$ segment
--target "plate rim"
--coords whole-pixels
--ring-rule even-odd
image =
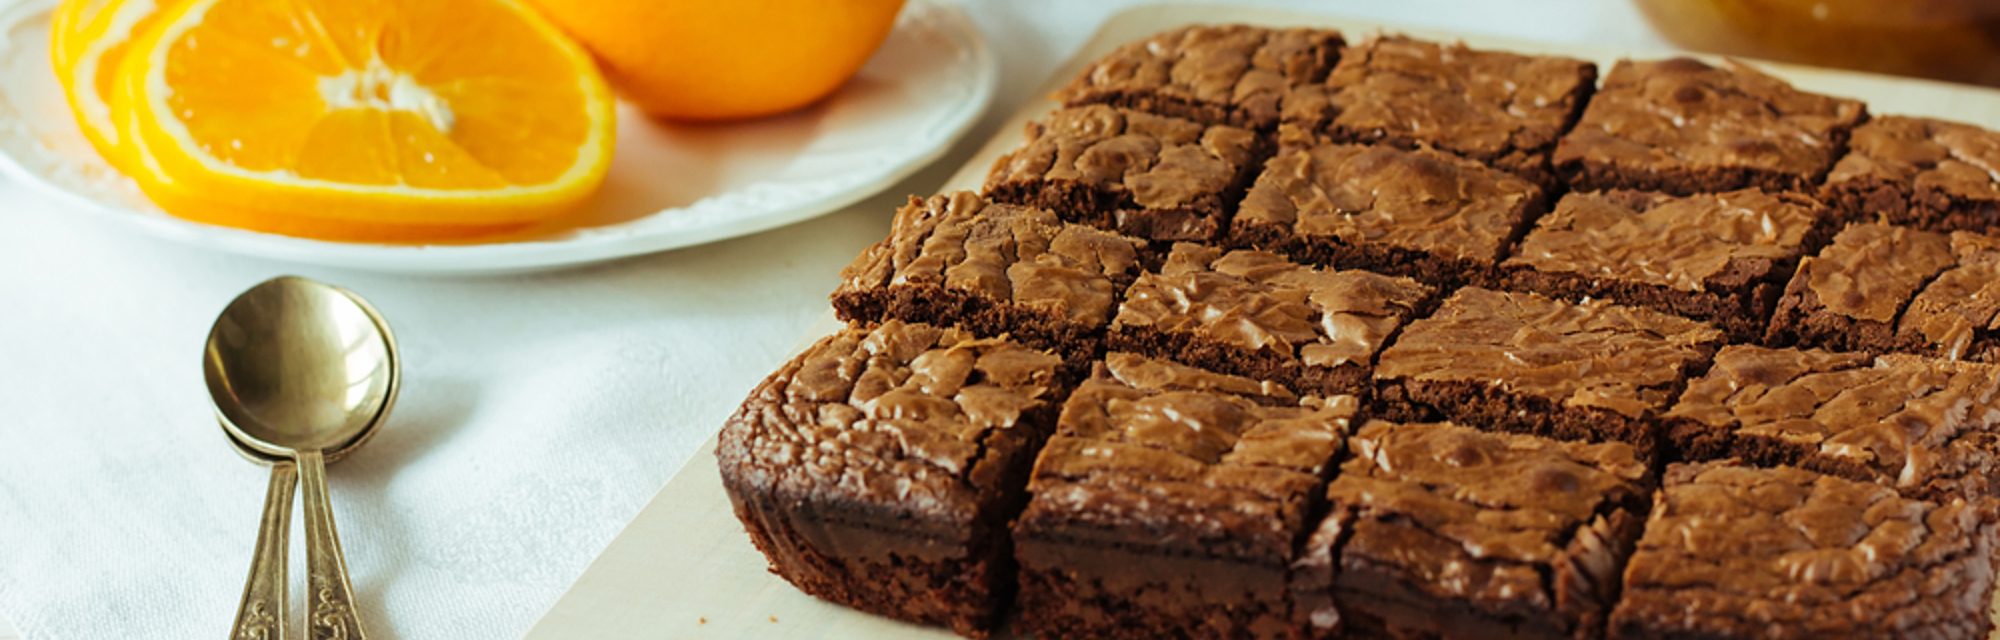
[[[411,275],[481,275],[557,269],[690,247],[788,226],[835,212],[881,192],[945,156],[981,119],[997,93],[1000,66],[989,42],[960,6],[941,0],[907,0],[897,24],[923,14],[970,59],[963,64],[971,90],[957,103],[938,111],[942,116],[934,133],[913,132],[912,136],[932,139],[922,151],[883,163],[866,179],[856,179],[828,195],[762,211],[754,216],[685,229],[663,229],[626,235],[608,231],[617,227],[583,228],[566,237],[490,243],[418,245],[337,242],[277,235],[201,223],[116,206],[47,179],[4,145],[0,145],[0,173],[44,196],[86,213],[97,223],[133,233],[220,253],[275,260],[294,264]],[[0,8],[0,50],[20,51],[26,47],[8,42],[10,34],[23,27],[50,20],[59,0],[25,0]],[[32,132],[20,108],[8,98],[21,94],[0,83],[0,127]],[[687,211],[702,199],[678,207],[662,209],[619,225]],[[707,199],[770,184],[754,182],[703,197]],[[33,133],[11,133],[35,144]]]

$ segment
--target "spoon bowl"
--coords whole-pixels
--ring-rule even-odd
[[[284,638],[284,534],[287,529],[293,467],[303,490],[309,592],[307,637],[365,640],[332,516],[324,468],[325,462],[355,449],[378,430],[393,406],[400,384],[400,361],[391,329],[364,299],[344,289],[287,275],[260,283],[231,301],[214,323],[204,349],[204,376],[223,428],[240,451],[254,462],[272,464],[273,471],[259,547],[238,619],[238,635]]]
[[[265,281],[239,296],[226,307],[210,332],[204,356],[204,375],[224,427],[245,445],[272,456],[293,457],[302,450],[336,451],[354,448],[371,435],[392,406],[401,380],[393,335],[372,307],[349,291],[303,278],[285,276]]]

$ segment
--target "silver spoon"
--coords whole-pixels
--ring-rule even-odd
[[[282,640],[286,638],[289,601],[287,574],[290,520],[293,496],[298,476],[295,463],[288,459],[270,457],[256,451],[230,434],[231,444],[247,459],[272,468],[253,559],[231,634],[231,640]]]
[[[284,640],[288,635],[283,621],[288,620],[289,600],[287,574],[291,512],[298,476],[296,464],[291,459],[271,456],[260,452],[225,430],[225,435],[238,453],[247,460],[272,469],[254,555],[231,635],[232,640]],[[325,454],[329,464],[354,448],[351,446]]]
[[[295,460],[304,492],[308,585],[307,637],[365,640],[330,509],[324,469],[329,453],[351,451],[376,432],[392,407],[400,385],[400,362],[391,330],[372,307],[352,292],[303,278],[285,276],[263,282],[235,298],[216,320],[205,349],[204,373],[223,426],[237,442],[264,456]],[[277,489],[284,471],[274,468],[273,490]],[[265,559],[264,542],[260,534],[259,559]]]

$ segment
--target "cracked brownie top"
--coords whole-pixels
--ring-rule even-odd
[[[1017,530],[1033,535],[1112,546],[1171,547],[1190,554],[1256,558],[1283,563],[1305,522],[1306,510],[1326,468],[1341,449],[1359,402],[1350,396],[1300,398],[1278,385],[1123,353],[1111,353],[1098,374],[1077,389],[1064,406],[1056,432],[1040,456],[1028,489],[1035,495]]]
[[[727,479],[792,500],[810,499],[860,514],[901,523],[914,532],[926,531],[925,522],[941,523],[934,533],[958,534],[1002,490],[1004,461],[1025,451],[1049,431],[1058,357],[1002,339],[977,339],[959,330],[890,320],[875,328],[851,327],[820,341],[768,377],[724,426],[717,451]]]
[[[1100,105],[1062,109],[1028,125],[1027,143],[999,159],[988,176],[987,189],[1010,182],[1065,181],[1122,194],[1139,207],[1164,208],[1190,205],[1205,196],[1217,197],[1239,181],[1254,158],[1257,141],[1253,132],[1230,126],[1207,126],[1191,121]]]
[[[1426,148],[1407,150],[1386,146],[1315,144],[1316,137],[1287,125],[1281,127],[1283,150],[1268,162],[1236,214],[1238,223],[1278,225],[1300,236],[1329,236],[1345,243],[1391,245],[1488,263],[1498,262],[1512,234],[1525,219],[1541,210],[1543,193],[1539,187],[1519,177],[1464,158]]]
[[[1994,171],[2000,168],[2000,134],[1969,125],[1933,119],[1882,115],[1853,130],[1848,152],[1829,173],[1827,183],[1830,188],[1840,188],[1864,181],[1876,181],[1899,188],[1906,196],[1921,190],[1947,199],[1935,206],[1949,207],[1952,201],[2000,201],[2000,181],[1996,181]]]
[[[1801,254],[1808,233],[1820,222],[1820,205],[1808,198],[1790,193],[1772,194],[1752,189],[1679,198],[1657,193],[1623,191],[1570,193],[1520,242],[1506,265],[1530,267],[1536,270],[1626,280],[1688,292],[1703,292],[1709,280],[1722,274],[1740,260],[1766,260],[1788,264]]]
[[[1283,101],[1293,88],[1321,82],[1336,62],[1343,40],[1337,31],[1314,29],[1273,29],[1240,25],[1196,25],[1165,32],[1122,46],[1089,66],[1056,96],[1067,105],[1106,104],[1144,110],[1208,123],[1264,128],[1276,123]]]
[[[1704,350],[1721,341],[1720,331],[1706,324],[1645,309],[1615,305],[1603,299],[1571,304],[1528,293],[1501,292],[1468,286],[1451,295],[1432,316],[1411,323],[1397,343],[1382,353],[1376,371],[1377,379],[1435,380],[1483,383],[1509,392],[1543,397],[1567,407],[1593,407],[1635,418],[1667,406],[1688,368],[1708,358]]]
[[[1807,190],[1815,187],[1838,157],[1849,131],[1867,116],[1862,102],[1799,91],[1781,80],[1733,62],[1718,68],[1687,57],[1656,61],[1620,61],[1611,70],[1574,129],[1557,145],[1555,164],[1585,163],[1608,173],[1578,187],[1653,189],[1682,194],[1756,186],[1770,190]]]
[[[1803,261],[1796,276],[1813,293],[1828,312],[1857,319],[1885,323],[1891,322],[1928,279],[1953,265],[1949,236],[1895,226],[1869,223],[1851,225],[1837,234],[1832,242],[1816,256]]]
[[[2000,329],[2000,237],[1960,231],[1951,235],[1952,252],[1958,265],[1938,275],[1911,301],[1898,322],[1898,333],[1907,340],[1926,345],[1940,357],[1951,359],[1974,357],[1990,362],[1996,354],[1991,352],[1995,332]]]
[[[1324,85],[1325,97],[1319,101],[1301,98],[1286,101],[1287,120],[1328,118],[1335,138],[1350,141],[1381,141],[1407,146],[1424,143],[1488,162],[1518,153],[1543,152],[1554,146],[1583,105],[1595,83],[1595,64],[1581,60],[1472,49],[1460,44],[1443,44],[1399,36],[1375,36],[1347,48]]]
[[[1419,598],[1450,600],[1497,617],[1530,619],[1528,626],[1552,625],[1573,630],[1601,620],[1609,605],[1618,566],[1638,532],[1652,478],[1630,445],[1622,443],[1586,444],[1515,434],[1490,433],[1449,423],[1401,423],[1371,421],[1350,439],[1350,457],[1326,491],[1331,512],[1312,537],[1297,565],[1309,582]],[[1400,586],[1371,589],[1364,587],[1387,578]],[[1394,616],[1394,608],[1371,612],[1378,616]]]
[[[896,214],[889,237],[866,250],[841,272],[841,285],[834,295],[892,285],[928,285],[963,290],[1049,312],[1073,322],[1102,326],[1115,308],[1118,289],[1137,273],[1139,241],[1085,226],[1065,223],[1048,211],[989,202],[971,192],[956,192],[924,199],[914,198]]]
[[[1249,350],[1267,349],[1313,366],[1368,365],[1393,332],[1414,315],[1418,305],[1430,296],[1432,289],[1413,280],[1355,270],[1333,271],[1298,265],[1270,252],[1242,250],[1228,252],[1201,244],[1176,243],[1160,273],[1145,273],[1126,291],[1113,326],[1146,326],[1163,331],[1188,332]]]
[[[1942,504],[1900,498],[1890,487],[1821,475],[1791,467],[1759,469],[1723,461],[1669,466],[1662,493],[1625,573],[1624,594],[1611,619],[1614,637],[1704,637],[1785,640],[1835,637],[1855,639],[1976,638],[1991,605],[1981,597],[1993,582],[1994,519],[1990,509],[1955,500]]]
[[[1691,420],[1738,435],[1774,439],[1868,471],[1858,479],[1873,479],[1910,492],[1951,495],[1984,495],[2000,442],[2000,368],[1979,364],[1941,361],[1913,356],[1888,356],[1878,360],[1863,354],[1732,345],[1718,352],[1709,373],[1691,383],[1666,418]]]

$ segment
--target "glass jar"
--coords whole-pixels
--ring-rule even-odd
[[[2000,86],[2000,0],[1634,0],[1653,25],[1677,45],[1699,51],[1994,86]]]

